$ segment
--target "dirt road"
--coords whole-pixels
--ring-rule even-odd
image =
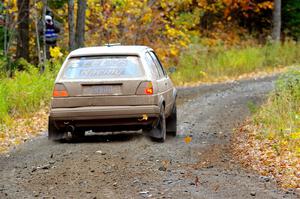
[[[178,125],[178,137],[169,137],[165,143],[156,143],[144,136],[140,132],[109,135],[90,135],[80,142],[74,143],[67,141],[63,143],[55,143],[47,140],[46,134],[24,144],[8,154],[0,156],[0,198],[108,198],[112,199],[121,198],[231,198],[298,198],[292,191],[280,191],[272,179],[260,176],[250,171],[247,171],[233,161],[230,148],[230,139],[233,128],[249,114],[247,103],[251,102],[259,104],[273,87],[274,77],[223,84],[209,85],[191,88],[179,89],[178,110],[179,123]],[[186,135],[192,135],[192,141],[188,144],[183,140]]]

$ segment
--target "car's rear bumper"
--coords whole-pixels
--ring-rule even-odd
[[[49,118],[58,129],[66,129],[70,125],[74,126],[76,129],[89,130],[93,130],[97,132],[113,131],[128,130],[137,130],[145,127],[150,126],[156,121],[159,116],[160,110],[158,106],[150,105],[152,106],[118,106],[96,107],[65,108],[56,108],[51,110],[50,113]]]
[[[160,110],[161,109],[157,106],[153,105],[150,105],[146,106],[99,106],[89,107],[67,108],[59,108],[51,109],[50,114],[50,118],[54,119],[55,120],[81,120],[97,119],[101,119],[136,118],[142,118],[145,114],[149,117],[158,117]]]

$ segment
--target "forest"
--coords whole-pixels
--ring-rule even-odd
[[[167,64],[178,64],[180,54],[192,44],[196,44],[202,48],[212,50],[219,47],[228,48],[235,46],[243,47],[248,46],[262,46],[269,43],[273,39],[284,42],[297,41],[300,37],[300,16],[299,12],[300,4],[298,0],[289,0],[283,1],[281,6],[282,14],[275,19],[277,15],[273,14],[274,2],[266,0],[165,0],[158,1],[152,0],[135,1],[131,0],[114,0],[110,1],[98,0],[69,1],[65,0],[5,0],[0,4],[1,22],[0,46],[2,63],[1,68],[2,73],[8,70],[22,69],[22,64],[16,64],[17,60],[21,58],[34,65],[40,65],[45,62],[43,55],[43,33],[39,30],[42,25],[42,16],[50,12],[54,22],[62,29],[58,35],[57,46],[62,55],[66,55],[69,51],[79,47],[101,45],[108,43],[120,43],[128,45],[133,44],[148,45],[158,51],[161,58]]]
[[[175,72],[169,74],[176,86],[187,86],[235,80],[276,73],[284,73],[277,82],[275,90],[271,93],[263,107],[257,107],[249,102],[249,109],[253,115],[249,123],[238,130],[237,135],[244,132],[251,132],[247,141],[237,138],[237,153],[242,154],[246,165],[250,158],[262,166],[255,169],[262,173],[272,173],[284,187],[299,188],[300,126],[300,75],[299,71],[300,55],[300,0],[139,0],[1,0],[0,6],[0,152],[7,151],[9,147],[22,143],[25,138],[35,135],[47,125],[48,106],[52,93],[54,79],[68,53],[78,48],[103,45],[111,43],[120,43],[124,45],[148,45],[156,51],[165,68],[176,68]],[[51,19],[56,32],[54,41],[50,46],[47,42],[46,19]],[[242,148],[246,144],[254,149],[253,154],[249,154]],[[263,158],[257,160],[255,154],[263,153]],[[290,168],[289,172],[285,172],[282,168]]]

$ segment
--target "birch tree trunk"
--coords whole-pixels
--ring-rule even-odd
[[[77,14],[76,31],[76,46],[77,48],[84,47],[85,33],[85,14],[87,3],[87,1],[85,0],[78,0],[78,9]]]
[[[75,35],[74,18],[74,0],[68,0],[68,18],[69,34],[69,49],[70,51],[74,50],[76,45],[75,44]]]
[[[17,1],[18,13],[18,19],[17,38],[17,49],[16,56],[17,58],[21,58],[21,57],[27,60],[29,60],[29,0],[19,0]]]
[[[281,0],[275,0],[274,3],[273,19],[273,23],[272,38],[275,41],[280,41],[281,33]]]

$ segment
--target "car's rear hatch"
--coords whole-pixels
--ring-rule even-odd
[[[125,106],[136,105],[153,104],[153,99],[142,95],[137,97],[136,94],[137,90],[141,83],[145,81],[146,77],[139,57],[135,56],[98,56],[94,57],[90,57],[70,58],[60,74],[60,76],[56,85],[56,89],[61,90],[66,90],[68,96],[63,97],[53,98],[52,107],[73,107],[96,106],[118,106],[127,105]]]

